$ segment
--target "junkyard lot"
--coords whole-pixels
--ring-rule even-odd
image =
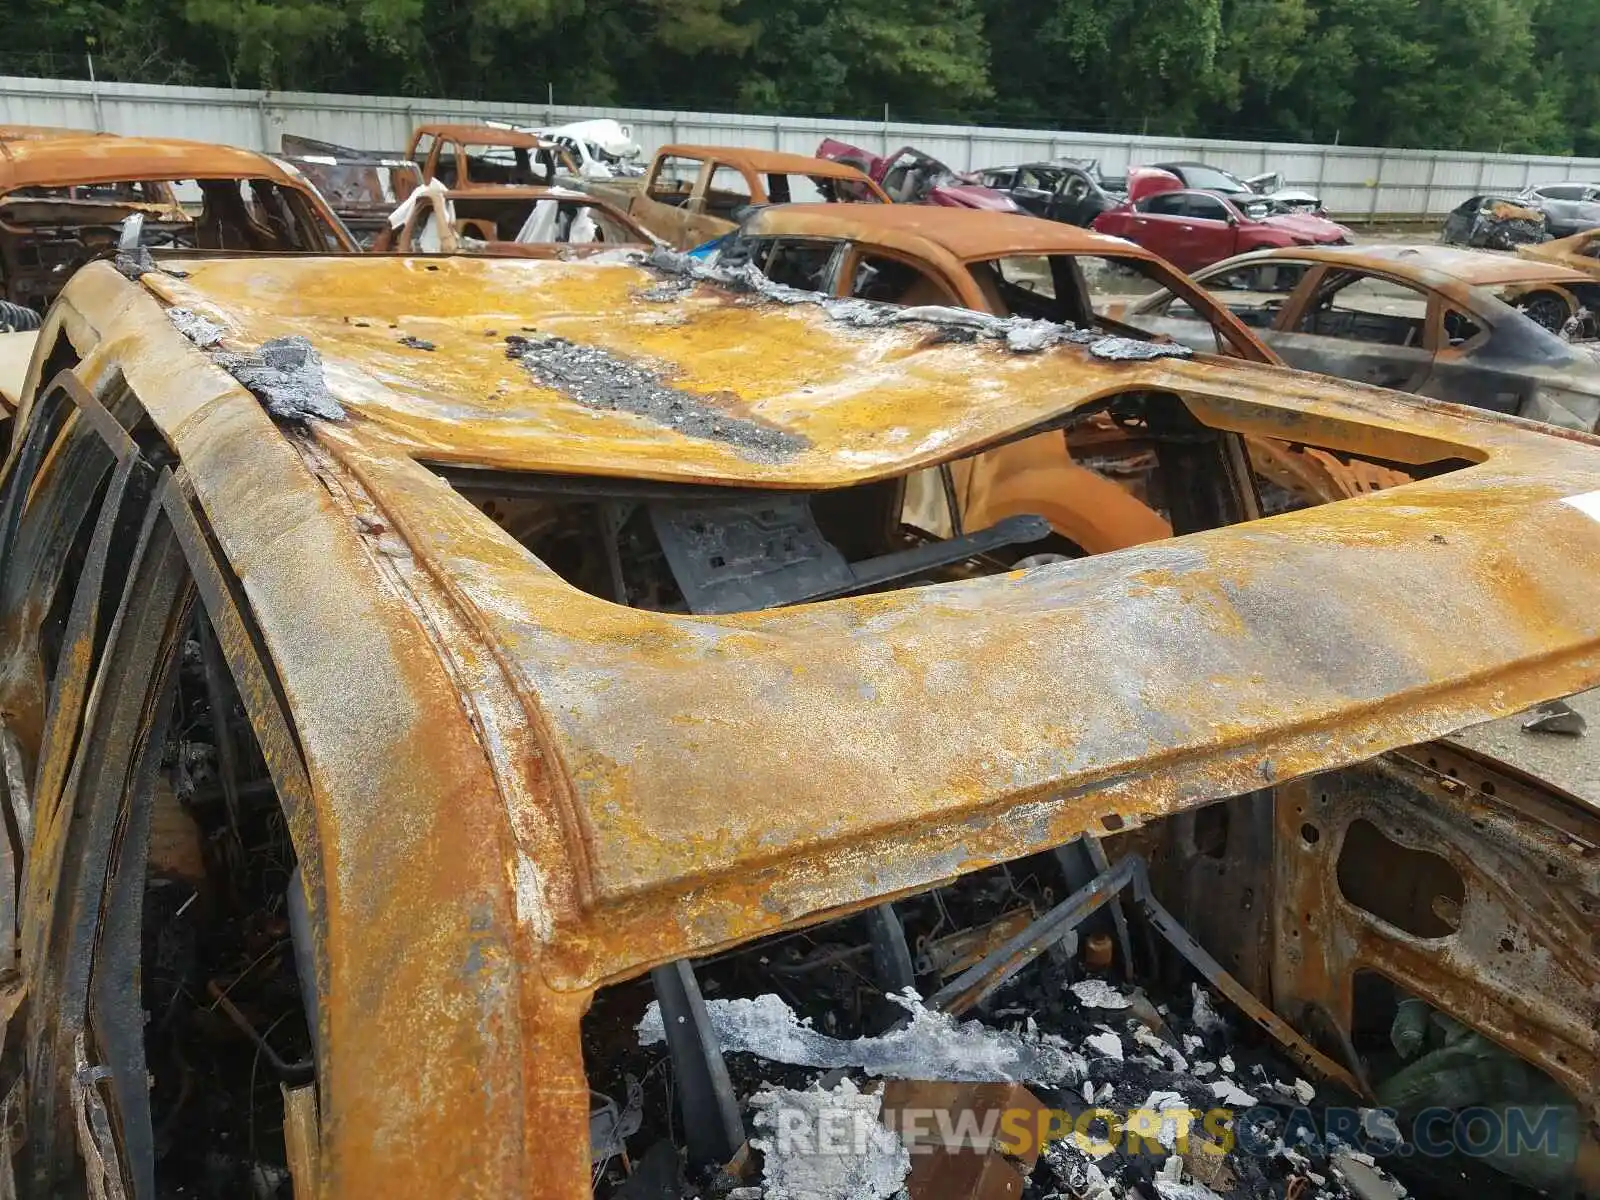
[[[1308,783],[1286,784],[1279,789],[1277,818],[1280,825],[1276,841],[1286,856],[1292,854],[1297,839],[1302,846],[1314,846],[1328,838],[1327,851],[1331,851],[1334,843],[1355,836],[1349,833],[1355,809],[1362,806],[1361,811],[1371,818],[1367,823],[1376,826],[1391,821],[1402,847],[1410,843],[1444,844],[1451,839],[1437,824],[1428,828],[1414,828],[1405,825],[1406,810],[1414,803],[1417,795],[1428,795],[1428,786],[1419,787],[1417,778],[1406,777],[1403,769],[1397,782],[1392,773],[1387,777],[1349,783],[1351,812],[1340,812],[1329,815],[1323,814],[1319,806],[1328,806],[1327,795],[1313,795]],[[1545,1011],[1536,1010],[1529,1016],[1510,1021],[1474,1000],[1476,993],[1470,986],[1465,988],[1457,979],[1428,977],[1426,991],[1433,999],[1458,1011],[1470,1012],[1477,1023],[1494,1030],[1503,1041],[1532,1055],[1543,1052],[1552,1039],[1565,1050],[1557,1050],[1556,1061],[1563,1066],[1571,1065],[1560,1056],[1564,1053],[1580,1062],[1585,1062],[1588,1049],[1581,1038],[1564,1030],[1552,1036],[1548,1025],[1561,1026],[1565,1016],[1558,1004]],[[1335,912],[1338,903],[1333,896],[1333,884],[1329,883],[1332,856],[1319,860],[1308,857],[1302,848],[1300,859],[1286,858],[1284,868],[1291,880],[1284,885],[1292,892],[1295,902],[1287,907],[1305,912],[1304,928],[1297,927],[1294,936],[1304,935],[1307,942],[1328,936],[1322,929],[1324,914]],[[1279,971],[1293,981],[1285,995],[1301,997],[1308,1006],[1327,1006],[1344,1017],[1348,999],[1340,990],[1349,964],[1331,960],[1325,964],[1304,964],[1284,946],[1279,948],[1286,959]],[[1236,828],[1244,829],[1263,815],[1251,810],[1247,803],[1225,802],[1229,816],[1223,833],[1219,840],[1214,823],[1201,841],[1210,849],[1222,848],[1221,855],[1205,854],[1202,858],[1216,858],[1228,863],[1229,869],[1216,868],[1219,882],[1212,882],[1208,873],[1196,875],[1190,879],[1199,878],[1204,886],[1224,891],[1253,869],[1259,871],[1262,863],[1249,855],[1250,843],[1244,842],[1230,850],[1232,834],[1227,831]],[[1524,932],[1536,926],[1540,913],[1519,911],[1510,918],[1510,928],[1514,927],[1519,937],[1503,939],[1512,942],[1511,950],[1501,946],[1498,953],[1511,955],[1524,937],[1532,947],[1532,958],[1555,951],[1545,943],[1560,943],[1560,936],[1544,937],[1536,929],[1532,932]],[[1237,921],[1230,911],[1224,920],[1192,896],[1185,919],[1198,931],[1210,928],[1213,938],[1237,937],[1236,927],[1230,934],[1226,926]],[[428,340],[409,333],[398,341],[405,350],[398,350],[388,344],[392,339],[385,333],[354,335],[359,339],[378,338],[389,356],[399,356],[394,362],[406,362],[412,367],[430,360],[425,356],[433,353],[433,345],[426,352],[416,345],[406,346],[406,338],[416,341]],[[1562,848],[1553,841],[1540,842],[1535,837],[1523,849],[1528,853],[1545,855],[1554,868],[1549,875],[1570,869],[1583,872],[1581,864],[1575,866],[1562,857]],[[1362,927],[1349,936],[1325,941],[1329,948],[1359,940],[1370,958],[1382,961],[1386,945],[1369,929]],[[1448,921],[1452,913],[1457,913],[1461,900],[1452,898],[1451,889],[1445,887],[1439,896],[1425,897],[1431,901],[1433,916]],[[1481,795],[1513,794],[1513,785],[1505,776],[1474,778],[1474,785]],[[1419,966],[1417,957],[1403,954],[1388,960],[1392,973],[1413,978],[1426,974]],[[1384,913],[1396,918],[1403,927],[1406,921],[1420,918],[1389,906],[1382,897],[1367,895],[1365,907],[1375,913]],[[612,842],[605,842],[599,847],[621,857],[607,860],[601,865],[632,867],[642,871],[650,867],[640,859],[631,859]],[[1461,864],[1458,869],[1468,870],[1466,863],[1471,860],[1476,842],[1466,826],[1461,826],[1458,837],[1465,839],[1455,856]],[[357,523],[369,533],[382,534],[386,529],[385,518],[366,508]],[[596,953],[592,947],[584,951],[575,951],[574,956],[552,964],[556,971],[581,968],[584,953]],[[182,283],[165,282],[157,279],[150,286],[170,300],[174,294],[184,295]],[[1259,958],[1251,968],[1250,947],[1246,944],[1236,966],[1243,974],[1260,973]],[[1492,984],[1499,963],[1502,976],[1505,972],[1498,959],[1473,965],[1482,966],[1481,979]],[[1381,796],[1386,788],[1402,793],[1407,797],[1404,802],[1386,807]],[[367,460],[357,469],[361,473],[399,469],[399,465],[391,463],[387,467]],[[1483,820],[1483,813],[1493,806],[1474,800],[1458,817],[1467,812],[1478,812],[1477,820]],[[1571,1077],[1572,1070],[1582,1071],[1581,1065],[1564,1072],[1553,1064],[1551,1068],[1575,1087],[1584,1080],[1580,1074],[1575,1083]],[[1392,856],[1403,865],[1408,859],[1399,851],[1380,848],[1374,852],[1378,857]],[[459,332],[445,322],[433,329],[422,329],[426,333],[451,335]],[[1452,794],[1452,787],[1438,782],[1435,790],[1443,794],[1434,798],[1446,808],[1450,807],[1442,796]],[[1480,937],[1476,940],[1462,939],[1468,951],[1475,953],[1487,949],[1487,943],[1480,945]],[[346,495],[356,495],[361,485],[347,480],[341,487]],[[481,347],[481,336],[492,331],[473,329],[474,347]],[[454,542],[455,534],[467,535],[464,529],[436,542],[440,545]],[[332,469],[331,460],[322,459],[322,467],[326,479]],[[227,639],[230,649],[237,649],[238,640],[231,631]],[[258,314],[260,320],[274,321],[278,318],[270,313]],[[699,830],[690,826],[682,826],[686,835],[692,837]],[[598,879],[603,891],[608,879],[603,869]],[[1474,935],[1482,934],[1485,925],[1473,925]],[[1507,835],[1510,841],[1519,841],[1514,830]],[[1131,841],[1118,845],[1119,851],[1135,843]],[[664,937],[679,936],[667,931],[658,930]],[[315,457],[315,452],[308,445],[302,448]],[[1446,902],[1442,907],[1437,903],[1441,895]],[[744,927],[752,929],[761,927],[758,919],[757,924]],[[630,912],[640,915],[643,911],[630,908]],[[362,352],[376,352],[371,346]],[[1330,791],[1337,791],[1337,785],[1330,785]],[[1143,820],[1148,815],[1140,813],[1138,819]],[[1471,875],[1476,884],[1480,876]],[[506,339],[512,350],[518,349]],[[1301,903],[1302,896],[1312,898]],[[1458,536],[1453,528],[1450,536]],[[407,320],[413,316],[408,309]],[[1278,931],[1280,939],[1284,929]],[[391,544],[391,556],[395,547]]]

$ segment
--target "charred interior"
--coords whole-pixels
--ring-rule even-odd
[[[1579,804],[1526,794],[1514,777],[1432,746],[1219,802],[1177,817],[973,873],[931,890],[600,990],[584,1023],[584,1047],[592,1091],[591,1146],[598,1196],[798,1196],[820,1178],[824,1195],[887,1197],[903,1185],[912,1200],[1027,1198],[1418,1197],[1462,1199],[1600,1195],[1593,1084],[1592,925],[1600,890],[1595,818]],[[806,1137],[824,1119],[855,1129],[855,1174],[833,1174],[840,1156]],[[901,1135],[886,1141],[860,1134],[862,1123]]]
[[[917,584],[967,578],[1087,553],[1042,515],[1019,511],[982,523],[974,522],[973,479],[1002,445],[961,461],[904,477],[825,492],[742,490],[435,467],[451,484],[562,577],[585,592],[634,607],[673,612],[734,612],[824,600]],[[1136,501],[1159,511],[1181,534],[1221,526],[1259,515],[1254,485],[1239,438],[1202,427],[1174,396],[1131,395],[1012,440],[1052,439],[1066,462],[1066,448],[1081,436]]]
[[[75,271],[87,262],[115,254],[125,239],[125,223],[136,217],[140,228],[135,248],[282,252],[339,250],[303,193],[269,179],[128,180],[87,186],[17,189],[0,200],[0,297],[42,314]]]
[[[203,614],[195,612],[183,641],[166,740],[150,806],[149,854],[142,919],[140,969],[152,1139],[150,1148],[159,1195],[291,1197],[284,1127],[288,1093],[314,1086],[315,1070],[308,1010],[314,1003],[307,925],[294,853],[283,810],[217,642]]]

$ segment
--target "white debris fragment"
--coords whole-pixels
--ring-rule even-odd
[[[1112,1084],[1108,1082],[1102,1084],[1094,1096],[1093,1103],[1097,1106],[1103,1107],[1111,1100],[1114,1095],[1114,1088]]]
[[[1234,1073],[1236,1069],[1234,1061],[1229,1055],[1224,1055],[1219,1060],[1219,1064],[1223,1072],[1230,1074]]]
[[[1162,1114],[1156,1140],[1170,1152],[1175,1150],[1179,1136],[1186,1131],[1189,1118],[1183,1115],[1191,1112],[1187,1103],[1180,1094],[1170,1091],[1153,1091],[1139,1108]],[[1184,1127],[1180,1129],[1180,1121]]]
[[[1252,1107],[1258,1102],[1254,1096],[1240,1088],[1232,1080],[1224,1079],[1211,1083],[1211,1091],[1221,1103],[1238,1108]]]
[[[975,1021],[963,1022],[925,1007],[913,990],[887,997],[911,1013],[909,1024],[880,1036],[847,1040],[828,1037],[800,1019],[781,998],[771,993],[751,999],[711,1000],[705,1004],[713,1031],[723,1051],[750,1053],[775,1062],[824,1068],[856,1067],[873,1076],[909,1079],[938,1079],[956,1082],[1013,1082],[1051,1086],[1076,1085],[1086,1074],[1086,1062],[1055,1035],[1001,1031]],[[652,1045],[666,1040],[659,1003],[651,1002],[637,1028],[640,1045]]]
[[[1173,1183],[1181,1183],[1184,1169],[1184,1161],[1181,1155],[1171,1154],[1161,1168],[1157,1178]]]
[[[1205,1045],[1202,1039],[1192,1034],[1184,1034],[1182,1037],[1182,1046],[1185,1054],[1192,1055],[1198,1052]]]
[[[1123,1059],[1123,1047],[1121,1039],[1116,1033],[1110,1031],[1091,1035],[1085,1039],[1085,1045],[1089,1048],[1102,1056],[1120,1061]]]
[[[1205,1035],[1214,1035],[1226,1032],[1226,1024],[1214,1008],[1207,992],[1197,984],[1191,984],[1193,1001],[1191,1016],[1192,1023]]]
[[[881,1095],[862,1092],[846,1077],[834,1088],[826,1091],[814,1085],[805,1091],[767,1087],[751,1096],[755,1127],[768,1133],[751,1139],[751,1146],[763,1152],[764,1200],[886,1200],[900,1192],[912,1165],[908,1147],[880,1122]]]
[[[1174,1183],[1157,1176],[1154,1181],[1157,1194],[1160,1200],[1224,1200],[1215,1192],[1201,1183]]]
[[[1125,1009],[1131,1006],[1131,1000],[1103,980],[1087,979],[1070,984],[1070,990],[1081,1005],[1088,1008]]]
[[[1189,1063],[1182,1053],[1141,1024],[1133,1027],[1132,1032],[1135,1041],[1161,1058],[1166,1060],[1166,1064],[1174,1071],[1185,1073],[1189,1072]]]
[[[1301,1078],[1295,1078],[1293,1085],[1293,1091],[1301,1104],[1310,1104],[1316,1096],[1316,1090],[1313,1085]]]
[[[1362,1131],[1368,1137],[1382,1142],[1389,1147],[1397,1147],[1405,1141],[1394,1116],[1386,1110],[1369,1108],[1361,1108],[1359,1112]]]
[[[1094,1094],[1095,1090],[1094,1085],[1091,1081],[1086,1080],[1082,1087],[1082,1093],[1085,1103],[1092,1105],[1094,1101]]]
[[[1217,1070],[1217,1064],[1209,1061],[1202,1060],[1192,1064],[1191,1069],[1191,1074],[1203,1078],[1213,1073]]]

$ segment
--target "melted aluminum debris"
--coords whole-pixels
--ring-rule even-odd
[[[1012,1082],[1052,1086],[1081,1084],[1087,1068],[1082,1056],[1069,1050],[1061,1039],[1039,1033],[996,1030],[975,1021],[960,1023],[950,1016],[927,1008],[912,990],[888,997],[912,1015],[908,1025],[879,1036],[840,1040],[811,1029],[779,996],[768,994],[753,999],[711,1000],[706,1005],[713,1031],[723,1051],[750,1053],[774,1062],[822,1068],[855,1067],[873,1076],[907,1079],[936,1079],[955,1082]],[[652,1045],[666,1040],[659,1003],[652,1001],[637,1028],[640,1045]]]
[[[172,324],[186,337],[197,346],[204,349],[213,347],[220,343],[224,333],[224,328],[184,307],[171,307],[166,310],[167,315]]]
[[[304,421],[313,417],[328,420],[343,420],[346,413],[327,387],[320,357],[306,337],[295,335],[267,340],[253,353],[214,353],[213,359],[257,397],[274,419]]]
[[[640,300],[665,303],[681,298],[689,289],[686,281],[708,282],[783,304],[809,304],[818,306],[834,320],[856,328],[875,328],[909,324],[928,324],[948,338],[999,340],[1014,353],[1035,353],[1063,344],[1086,346],[1091,355],[1115,361],[1133,361],[1167,357],[1188,358],[1194,354],[1189,347],[1175,343],[1146,342],[1125,337],[1110,337],[1064,324],[1016,316],[1002,318],[981,312],[944,306],[903,307],[857,299],[838,299],[772,282],[748,262],[735,267],[707,263],[658,246],[646,257],[645,263],[670,278],[635,295]]]
[[[751,1146],[763,1152],[764,1200],[884,1200],[899,1193],[912,1166],[908,1147],[880,1122],[881,1094],[861,1092],[847,1077],[829,1091],[815,1084],[804,1091],[768,1086],[751,1096],[755,1127],[765,1134],[751,1139]],[[840,1141],[849,1151],[840,1153]]]
[[[118,249],[113,262],[114,268],[126,278],[138,283],[143,275],[149,273],[161,273],[176,278],[186,278],[188,272],[158,264],[147,247],[141,246],[135,249]]]
[[[710,398],[669,385],[648,368],[596,347],[576,344],[562,337],[537,335],[507,337],[507,356],[520,362],[540,385],[558,391],[590,409],[631,413],[670,428],[686,436],[720,441],[763,461],[782,460],[809,445],[805,437],[754,419],[733,415],[716,406]]]

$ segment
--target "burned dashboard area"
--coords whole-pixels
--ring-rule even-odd
[[[1028,430],[965,457],[891,478],[826,490],[755,489],[488,470],[430,463],[430,468],[566,581],[584,592],[635,608],[701,614],[730,613],[820,601],[919,584],[953,581],[1085,555],[1062,514],[1103,503],[1103,492],[1073,493],[1070,476],[1044,476],[1035,495],[1012,493],[1005,510],[975,502],[976,490],[1012,446],[1058,438],[1062,463],[1071,463],[1066,447],[1080,431],[1115,429],[1110,444],[1099,438],[1096,466],[1117,463],[1116,483],[1183,534],[1254,518],[1260,511],[1241,439],[1200,425],[1174,395],[1133,393]],[[727,418],[705,436],[739,437]]]

